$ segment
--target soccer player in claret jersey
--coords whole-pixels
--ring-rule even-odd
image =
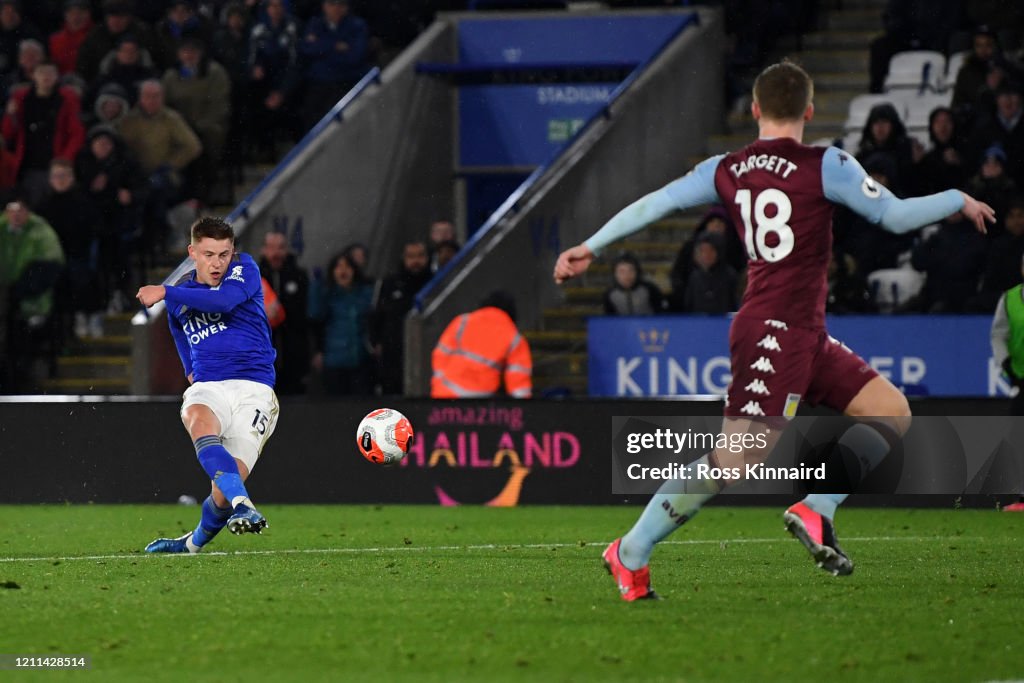
[[[279,409],[273,388],[275,379],[275,353],[265,312],[259,268],[249,254],[235,254],[233,227],[218,218],[200,218],[192,227],[188,251],[197,266],[173,286],[153,285],[140,288],[136,297],[147,308],[162,300],[166,301],[169,325],[186,375],[191,385],[185,392],[180,416],[194,444],[200,464],[212,482],[211,495],[203,502],[200,522],[194,530],[174,539],[160,538],[147,545],[146,552],[196,553],[226,525],[232,533],[260,533],[268,522],[251,502],[244,483],[276,425]]]
[[[749,259],[747,289],[730,331],[732,380],[727,393],[723,432],[761,434],[766,447],[737,454],[718,448],[696,461],[714,467],[737,467],[764,460],[801,400],[827,406],[859,419],[837,442],[857,456],[863,474],[875,467],[910,425],[910,409],[902,393],[825,330],[826,271],[832,245],[831,224],[834,203],[843,205],[890,231],[903,234],[961,211],[982,233],[994,218],[992,208],[959,191],[950,190],[930,196],[900,200],[870,177],[853,157],[839,149],[803,146],[804,124],[813,117],[813,84],[804,69],[787,61],[767,67],[754,82],[752,112],[759,125],[759,139],[738,152],[712,157],[698,164],[692,172],[626,207],[583,243],[560,254],[553,273],[558,284],[584,272],[602,248],[677,210],[720,201],[727,208],[746,247]],[[698,512],[727,483],[716,481],[668,482],[658,490],[632,529],[605,550],[603,558],[625,601],[656,597],[650,586],[648,562],[653,546]],[[838,576],[851,573],[854,565],[839,546],[831,519],[847,494],[812,494],[783,513],[786,528],[805,546],[820,567]]]

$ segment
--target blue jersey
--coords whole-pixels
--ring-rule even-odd
[[[216,288],[196,281],[194,269],[174,286],[166,286],[165,298],[170,329],[186,374],[192,374],[194,382],[239,379],[255,381],[273,387],[275,382],[274,363],[276,356],[271,340],[269,323],[265,311],[260,272],[251,256],[241,253],[230,264],[230,271]]]

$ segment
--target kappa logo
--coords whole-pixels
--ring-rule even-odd
[[[755,361],[755,362],[751,364],[750,369],[756,370],[762,372],[775,374],[775,370],[771,362],[767,357],[762,356]]]
[[[771,351],[781,351],[781,347],[777,339],[774,335],[768,334],[763,339],[758,342],[756,346]]]
[[[769,396],[770,392],[763,380],[756,378],[745,387],[746,391],[760,395]]]
[[[740,412],[753,416],[765,416],[764,412],[757,401],[750,400],[741,408]]]
[[[786,323],[778,320],[770,319],[765,320],[765,324],[771,327],[785,331],[787,331],[788,327]]]
[[[242,275],[243,265],[233,266],[231,274],[226,278],[229,280],[235,280],[244,283],[244,279]]]

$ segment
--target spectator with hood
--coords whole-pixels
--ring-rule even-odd
[[[914,195],[928,195],[950,188],[963,187],[967,176],[962,153],[960,147],[962,143],[953,112],[949,107],[938,107],[929,115],[929,135],[932,145],[931,149],[917,162],[913,176]]]
[[[859,148],[856,157],[863,165],[867,158],[876,154],[883,154],[891,158],[895,165],[895,172],[889,178],[890,184],[886,186],[897,196],[906,196],[905,185],[910,182],[914,163],[924,152],[919,145],[908,137],[905,127],[893,105],[888,103],[880,103],[871,109],[863,130]]]
[[[743,245],[724,208],[720,206],[713,206],[704,216],[691,237],[685,242],[678,252],[669,275],[672,289],[668,304],[670,310],[680,312],[684,310],[683,303],[687,283],[694,266],[693,254],[697,239],[705,233],[717,234],[721,237],[724,250],[721,255],[724,262],[737,273],[741,273],[746,267],[747,258]]]
[[[101,64],[105,57],[117,47],[119,39],[126,34],[134,36],[140,47],[148,52],[157,68],[163,68],[167,62],[151,29],[134,16],[134,3],[130,0],[103,0],[103,21],[92,29],[79,49],[76,70],[86,82],[92,83],[99,73]]]
[[[738,310],[737,286],[738,274],[722,259],[724,241],[720,235],[706,232],[697,239],[693,253],[694,267],[691,272],[686,287],[683,304],[684,312],[702,314],[723,314]]]
[[[614,260],[612,285],[606,290],[603,301],[605,313],[609,315],[651,315],[664,311],[664,296],[657,286],[643,278],[642,268],[638,260],[632,254],[625,254]]]

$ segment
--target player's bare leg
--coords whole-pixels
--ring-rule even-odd
[[[604,552],[602,558],[606,567],[616,581],[620,594],[624,600],[631,601],[658,597],[650,587],[649,558],[654,546],[698,513],[703,505],[726,486],[739,480],[712,477],[699,479],[667,481],[655,494],[632,529],[621,538],[612,542]],[[712,474],[717,470],[734,468],[741,474],[747,464],[763,462],[774,447],[782,431],[763,421],[740,418],[724,418],[722,428],[722,434],[752,434],[759,437],[755,442],[764,443],[763,447],[732,451],[717,448],[690,464],[690,471],[696,473],[698,465],[706,465]],[[725,443],[737,443],[731,437]]]
[[[905,396],[885,378],[877,376],[866,383],[849,403],[844,412],[860,421],[840,437],[837,446],[848,449],[859,462],[861,479],[879,464],[910,426],[911,413]],[[833,523],[836,508],[848,497],[848,493],[823,493],[809,495],[802,501],[790,507],[784,514],[785,528],[803,544],[819,567],[836,575],[847,575],[853,572],[853,563],[838,544]]]

